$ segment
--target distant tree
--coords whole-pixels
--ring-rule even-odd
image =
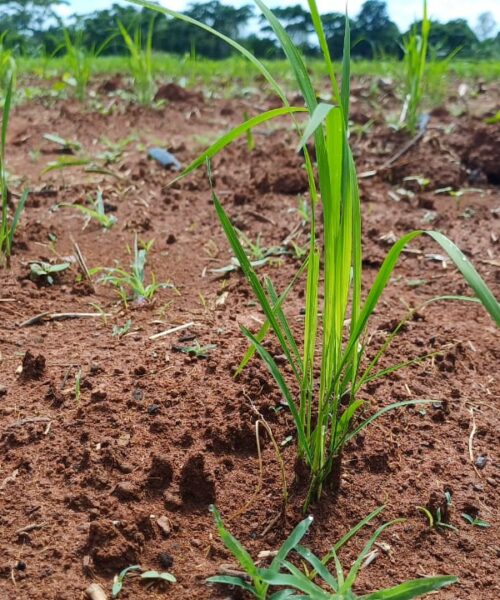
[[[465,19],[455,19],[446,23],[442,23],[432,20],[429,38],[429,45],[437,50],[438,55],[445,56],[459,48],[461,57],[471,56],[477,51],[478,45],[478,40],[476,36]]]
[[[476,34],[480,41],[483,41],[494,37],[495,32],[497,28],[497,24],[495,19],[491,12],[484,12],[479,15],[475,29]]]
[[[253,15],[253,9],[251,5],[244,5],[238,8],[223,4],[218,0],[211,0],[207,2],[192,3],[184,13],[189,16],[206,24],[233,39],[239,39],[243,29]],[[192,27],[188,26],[189,32],[187,39],[191,47],[195,43],[198,52],[212,58],[224,58],[231,53],[230,47],[221,40],[199,30],[194,31]],[[174,31],[172,27],[179,31],[185,28],[175,26],[170,20],[170,31]]]
[[[322,16],[325,34],[331,55],[334,60],[339,60],[342,58],[345,32],[345,15],[341,13],[327,13]],[[353,30],[356,25],[355,21],[349,19],[350,29]]]
[[[53,10],[55,6],[68,4],[66,0],[0,0],[0,30],[11,30],[23,35],[30,34],[44,30],[51,19],[58,19],[57,13]]]
[[[378,54],[387,55],[393,55],[399,53],[398,41],[400,37],[400,33],[396,24],[390,19],[388,15],[386,2],[382,0],[366,0],[364,3],[356,20],[356,24],[352,36],[355,43],[353,50],[353,55],[360,56],[364,58],[373,58]]]
[[[314,30],[313,25],[309,11],[304,8],[299,4],[283,8],[276,8],[272,11],[282,24],[295,45],[299,47],[306,53],[310,53],[314,50],[309,41],[309,39]],[[260,19],[263,24],[262,31],[271,33],[272,29],[263,14]]]

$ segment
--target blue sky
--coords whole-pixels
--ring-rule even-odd
[[[431,17],[441,21],[445,21],[457,18],[466,18],[474,28],[480,13],[490,11],[500,26],[500,0],[429,0],[429,12]],[[422,12],[422,0],[387,0],[390,17],[398,24],[401,29],[405,29]],[[59,12],[66,14],[73,12],[83,13],[110,7],[114,0],[69,0],[69,6],[60,8]],[[334,11],[343,12],[345,5],[345,0],[317,0],[320,10],[324,12]],[[183,10],[189,4],[189,0],[159,0],[163,5],[175,10]],[[280,6],[293,5],[299,2],[307,7],[307,0],[268,0],[269,6]],[[358,12],[364,0],[349,0],[349,11],[353,16]],[[223,0],[229,4],[239,5],[252,2],[251,0]],[[126,4],[125,2],[118,0],[118,3]]]

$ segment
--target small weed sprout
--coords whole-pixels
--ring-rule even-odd
[[[146,582],[160,581],[170,583],[175,583],[176,579],[173,575],[167,572],[160,572],[152,570],[146,571],[142,571],[142,567],[135,565],[123,569],[119,574],[115,576],[112,588],[112,598],[117,598],[123,588],[127,575],[141,572],[140,579]]]
[[[132,319],[128,319],[123,326],[115,325],[113,325],[112,334],[113,337],[117,337],[120,338],[126,335],[130,330],[132,326]]]
[[[49,285],[53,285],[55,280],[55,276],[70,268],[70,263],[66,262],[58,264],[52,264],[42,261],[40,262],[34,262],[30,263],[31,277],[35,281],[47,283]]]
[[[209,353],[218,347],[214,344],[201,345],[197,339],[194,344],[190,346],[179,346],[174,348],[179,351],[199,359],[200,358],[207,358]]]
[[[148,254],[154,242],[154,240],[142,245],[140,249],[137,238],[135,236],[133,252],[133,260],[130,271],[120,268],[100,268],[92,270],[93,274],[100,271],[106,272],[99,281],[109,284],[116,288],[122,302],[126,307],[131,299],[136,305],[150,301],[159,289],[173,288],[173,285],[169,283],[157,283],[153,272],[150,283],[146,285],[146,279],[145,268]]]
[[[465,521],[471,525],[483,528],[488,528],[492,525],[491,524],[483,520],[478,517],[474,517],[466,513],[462,513],[462,517]]]
[[[92,219],[98,222],[101,227],[107,230],[113,227],[117,223],[117,218],[113,215],[109,215],[105,212],[105,208],[103,198],[102,191],[98,189],[95,200],[89,199],[91,207],[84,206],[79,204],[71,204],[63,203],[58,206],[76,209],[85,215],[85,222],[83,228],[84,230],[87,226]]]
[[[219,535],[227,548],[231,552],[245,572],[248,579],[235,576],[217,576],[209,578],[207,582],[229,585],[241,588],[260,600],[284,598],[300,598],[314,600],[348,599],[353,600],[386,600],[397,598],[408,600],[422,596],[457,582],[457,578],[452,576],[438,576],[410,580],[394,587],[384,589],[362,596],[356,595],[353,591],[359,573],[374,544],[387,528],[405,520],[397,519],[380,526],[370,538],[346,575],[338,556],[340,549],[364,527],[380,514],[384,507],[377,509],[360,522],[341,538],[323,558],[317,557],[308,549],[300,544],[313,522],[312,516],[304,519],[293,531],[277,552],[268,568],[259,566],[240,543],[226,528],[217,510],[212,507]],[[303,566],[304,572],[287,558],[293,553],[297,555]],[[283,589],[270,596],[269,591],[272,585]],[[334,562],[335,576],[327,569],[329,562]]]

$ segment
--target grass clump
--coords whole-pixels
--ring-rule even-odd
[[[129,68],[133,79],[136,96],[140,104],[149,105],[153,104],[155,93],[155,83],[154,78],[152,48],[154,25],[154,16],[149,23],[145,43],[143,45],[142,32],[140,26],[136,27],[132,35],[130,34],[122,23],[118,21],[119,30],[129,52]]]
[[[353,591],[359,572],[377,540],[387,528],[405,520],[397,519],[380,526],[370,538],[346,575],[339,559],[338,554],[342,547],[377,516],[381,513],[384,507],[378,508],[361,521],[340,539],[324,557],[320,558],[300,543],[307,533],[313,521],[313,517],[307,517],[296,527],[282,545],[267,568],[258,565],[242,545],[226,528],[217,510],[212,507],[219,535],[246,574],[246,578],[235,576],[217,576],[209,578],[207,582],[235,586],[243,589],[259,600],[283,600],[287,598],[298,598],[313,600],[409,600],[426,595],[456,582],[458,578],[451,576],[438,576],[421,578],[407,581],[399,585],[360,596]],[[302,565],[302,570],[289,560],[290,555],[296,555]],[[335,576],[327,567],[332,561],[335,567]],[[273,587],[281,588],[279,592],[270,593]]]
[[[6,157],[7,132],[13,93],[13,75],[11,75],[7,87],[2,112],[2,117],[0,137],[0,183],[1,205],[0,238],[0,266],[10,266],[10,261],[14,236],[28,196],[28,189],[23,191],[12,216],[9,207],[10,198],[7,181]]]
[[[66,79],[66,83],[74,86],[76,98],[80,101],[84,101],[87,94],[87,90],[94,63],[116,34],[110,35],[97,49],[94,44],[89,48],[85,45],[83,31],[77,30],[72,38],[70,32],[66,29],[63,30],[64,40],[62,46],[66,52],[65,58],[67,71],[70,77]]]
[[[139,247],[137,237],[135,237],[133,251],[133,261],[131,265],[130,271],[120,267],[108,268],[101,268],[93,269],[92,274],[103,270],[105,273],[100,279],[101,282],[110,284],[116,289],[121,300],[126,307],[131,300],[138,305],[152,300],[158,289],[173,288],[172,284],[168,283],[158,283],[153,272],[150,283],[146,283],[146,274],[145,270],[148,254],[154,242],[153,240]]]
[[[405,99],[400,120],[411,134],[414,135],[419,124],[419,109],[421,105],[424,89],[429,36],[431,25],[428,15],[427,6],[427,0],[424,0],[423,7],[423,15],[420,32],[417,31],[417,25],[413,26],[410,32],[403,41],[405,84]]]
[[[371,361],[365,361],[368,323],[405,247],[419,236],[428,235],[446,252],[476,294],[465,300],[482,302],[496,323],[500,326],[500,306],[481,277],[457,246],[440,232],[415,230],[396,241],[388,253],[370,289],[365,293],[362,284],[362,250],[361,207],[356,170],[349,142],[350,66],[350,33],[347,18],[342,68],[342,86],[338,85],[323,26],[315,0],[309,0],[309,8],[331,85],[331,102],[320,103],[301,54],[279,21],[262,0],[255,0],[280,42],[307,108],[290,106],[284,92],[263,63],[235,41],[209,27],[186,16],[151,4],[143,0],[132,0],[138,4],[180,19],[212,33],[232,46],[256,67],[282,101],[283,106],[250,118],[223,136],[187,167],[180,177],[184,176],[205,163],[225,147],[254,127],[284,115],[290,115],[298,132],[298,147],[303,151],[309,180],[311,204],[311,234],[307,257],[290,285],[280,294],[269,278],[259,278],[235,228],[213,189],[212,196],[215,209],[235,257],[254,293],[267,320],[256,336],[243,327],[242,331],[252,345],[241,367],[257,352],[271,373],[288,406],[295,425],[298,459],[308,473],[309,487],[304,508],[320,497],[325,484],[330,481],[337,489],[340,482],[340,467],[344,446],[375,420],[390,410],[428,400],[415,400],[393,403],[366,417],[362,412],[365,402],[358,397],[362,386],[410,363],[383,369],[377,367],[390,341],[384,344]],[[296,337],[282,307],[286,298],[305,270],[305,319],[301,339]],[[275,334],[300,392],[294,393],[287,371],[280,369],[262,342],[269,329]],[[312,161],[306,144],[310,138],[314,141],[318,187]],[[323,211],[324,232],[321,240],[316,216],[320,203]],[[299,123],[295,114],[306,111],[309,117],[305,125]],[[325,300],[320,304],[320,287]]]

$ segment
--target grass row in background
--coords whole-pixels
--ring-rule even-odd
[[[185,81],[186,85],[200,85],[210,86],[217,77],[217,85],[222,77],[229,82],[236,80],[252,85],[258,72],[249,69],[242,58],[235,56],[224,60],[196,59],[165,54],[153,54],[153,68],[156,76]],[[491,60],[478,62],[455,59],[449,64],[448,73],[451,77],[464,78],[475,78],[487,81],[494,81],[500,79],[500,61]],[[361,61],[352,60],[352,72],[353,76],[389,77],[400,81],[403,76],[403,63],[395,60]],[[17,59],[19,72],[48,77],[57,75],[65,71],[66,58],[29,58],[23,57]],[[95,74],[127,74],[129,70],[129,58],[125,56],[98,56],[93,62],[92,69]],[[274,77],[283,81],[293,80],[289,65],[286,60],[264,61],[264,63]],[[324,65],[320,60],[311,60],[307,64],[314,78],[328,77]],[[336,64],[337,69],[341,66]]]

